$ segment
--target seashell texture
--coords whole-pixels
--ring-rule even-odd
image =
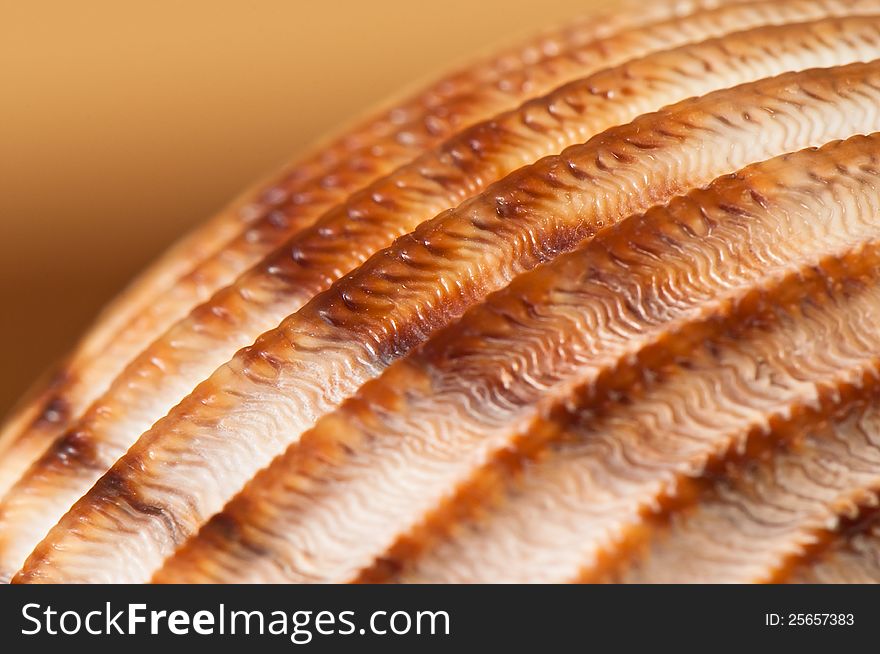
[[[107,309],[53,378],[9,419],[0,436],[0,578],[19,582],[837,582],[880,580],[880,224],[880,0],[696,1],[633,6],[578,22],[449,77],[365,123],[248,193],[168,252]]]

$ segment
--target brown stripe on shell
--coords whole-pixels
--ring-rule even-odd
[[[383,363],[376,355],[375,343],[384,341],[383,333],[406,339],[445,317],[434,308],[466,307],[481,296],[508,283],[512,277],[595,233],[599,228],[740,166],[783,152],[880,127],[880,64],[860,64],[785,75],[689,100],[608,131],[585,143],[515,172],[480,195],[422,225],[391,248],[393,262],[408,270],[408,284],[393,290],[391,309],[378,293],[364,300],[382,308],[382,319],[369,340],[340,340],[336,329],[323,341],[329,325],[294,315],[222,367],[139,440],[115,466],[139,479],[140,492],[159,500],[193,531],[255,472],[277,455],[320,415],[331,410],[362,381],[377,374]],[[52,530],[38,548],[52,551],[51,565],[25,569],[28,576],[59,580],[86,578],[144,580],[177,544],[158,521],[133,520],[130,529],[114,530],[113,539],[138,542],[136,559],[121,560],[128,547],[106,548],[90,532],[88,514],[114,511],[97,483]],[[32,533],[47,509],[27,510],[34,497],[17,495],[3,503],[3,519],[8,541]],[[430,266],[420,271],[415,264],[432,249],[423,244],[441,243],[449,257],[429,257]],[[388,263],[387,253],[378,253],[372,262]],[[328,292],[349,291],[344,282]],[[356,325],[367,313],[352,314]]]
[[[826,341],[804,340],[819,335],[831,340],[837,336],[834,329],[853,314],[834,315],[838,308],[832,306],[830,319],[822,315],[824,299],[814,293],[812,300],[795,299],[788,316],[778,315],[779,329],[764,314],[743,333],[725,333],[704,344],[682,343],[692,347],[666,368],[642,368],[645,378],[610,403],[595,405],[592,399],[573,401],[569,411],[575,418],[555,414],[530,426],[523,441],[536,449],[526,466],[505,469],[503,457],[475,482],[488,483],[466,515],[442,527],[427,544],[391,552],[361,578],[409,582],[512,581],[600,581],[625,564],[655,532],[662,517],[695,503],[699,486],[693,479],[711,478],[739,458],[767,452],[768,435],[796,416],[809,413],[818,397],[834,397],[852,387],[859,394],[867,379],[877,375],[876,358],[856,347],[835,348]],[[876,286],[866,304],[876,306],[879,297]],[[797,348],[797,356],[786,357],[785,351]]]
[[[821,153],[804,153],[755,167],[755,171],[716,183],[712,189],[673,203],[670,217],[661,208],[612,228],[587,247],[524,276],[391,369],[320,424],[265,473],[261,473],[226,511],[224,522],[228,527],[231,514],[244,521],[256,547],[274,546],[272,555],[257,561],[238,561],[234,543],[213,542],[209,526],[167,565],[160,579],[195,579],[212,565],[232,579],[237,574],[306,580],[306,571],[296,569],[301,560],[313,571],[320,566],[356,566],[363,547],[368,553],[429,505],[436,493],[453,492],[456,471],[466,475],[481,447],[508,446],[517,426],[547,392],[585,374],[594,393],[604,371],[614,371],[615,386],[627,383],[644,368],[647,350],[663,358],[685,351],[711,333],[754,312],[756,305],[781,303],[786,297],[779,288],[769,297],[749,290],[762,278],[793,266],[798,271],[823,248],[852,247],[875,230],[868,219],[880,198],[854,205],[861,210],[844,217],[834,214],[853,206],[851,196],[874,179],[857,168],[873,161],[872,138],[854,140]],[[322,529],[322,515],[333,523],[344,513],[350,521],[336,543],[324,532],[320,548],[308,528]],[[799,260],[782,246],[791,259],[772,253],[783,233],[806,249]],[[678,280],[715,280],[679,288],[657,281],[676,270]],[[797,275],[783,287],[797,299],[810,287]],[[746,273],[738,268],[743,248],[754,245],[755,259]],[[439,449],[450,457],[426,462],[417,457]],[[639,322],[648,335],[633,331],[630,321]],[[670,331],[677,316],[686,323],[676,331]],[[230,546],[230,561],[224,561],[223,546]],[[358,493],[369,480],[374,491]],[[725,254],[707,259],[704,250]],[[340,571],[324,580],[345,578]],[[669,250],[662,261],[653,253]],[[658,330],[650,347],[649,330]],[[349,500],[358,506],[341,509]],[[763,243],[756,234],[771,235]],[[424,476],[428,464],[434,477]],[[251,543],[241,535],[236,542]]]
[[[317,217],[319,207],[330,206],[359,184],[338,172],[330,176],[337,181],[328,187],[316,176],[318,189],[305,204],[284,204],[293,216],[277,206],[264,220],[271,238],[252,225],[244,235],[151,303],[123,333],[99,353],[93,352],[87,369],[79,370],[76,382],[53,395],[74,404],[71,414],[79,414],[91,399],[97,402],[76,426],[61,422],[45,431],[32,430],[0,460],[0,495],[41,454],[62,425],[81,432],[86,429],[116,433],[122,451],[208,374],[253,340],[366,256],[418,222],[472,194],[517,166],[554,151],[614,122],[624,122],[637,113],[712,88],[714,68],[725,57],[753,58],[731,44],[733,53],[722,43],[698,59],[703,69],[689,80],[693,88],[654,89],[655,101],[632,79],[619,92],[604,78],[597,79],[596,93],[608,94],[613,106],[630,107],[630,113],[589,121],[592,102],[583,107],[576,94],[562,93],[546,102],[534,102],[519,120],[509,116],[506,125],[488,124],[465,133],[441,150],[439,157],[424,158],[409,166],[419,172],[414,181],[401,173],[368,190],[322,219],[321,238],[316,240],[315,230],[295,238],[217,297],[193,310],[189,318],[162,334],[197,301],[202,301],[245,268],[243,256],[252,264],[257,252],[264,253]],[[632,56],[733,30],[843,11],[834,1],[821,5],[749,3],[704,12],[591,42],[582,38],[581,45],[526,68],[526,80],[504,91],[476,91],[479,104],[469,94],[461,107],[440,103],[448,118],[459,112],[472,121],[559,82]],[[408,181],[410,194],[427,187],[426,203],[406,204],[403,219],[388,232],[376,228],[371,212],[392,209],[397,195],[407,193],[397,185]],[[107,394],[130,407],[120,424],[84,427],[98,414],[107,417],[107,397],[84,396],[74,401],[75,389],[102,389],[116,377]],[[715,84],[726,85],[756,77],[759,70],[721,66],[719,72],[738,73],[740,78],[721,75]],[[784,52],[766,53],[756,49],[767,59],[780,58],[762,73],[767,75],[800,65],[784,58]],[[391,156],[404,145],[396,142],[371,158],[385,167],[407,158]],[[452,129],[435,128],[415,140],[420,147],[432,145]],[[499,139],[514,153],[506,167],[497,165],[503,153],[492,142]],[[357,166],[365,181],[388,170]],[[871,52],[856,37],[852,59]],[[847,11],[858,13],[869,7],[863,3],[844,3]],[[824,46],[836,40],[823,33],[818,41]],[[321,267],[310,261],[318,252],[324,257]],[[469,122],[463,118],[451,121],[457,129]],[[338,237],[336,249],[328,249],[328,241]],[[156,336],[160,340],[138,354]],[[357,251],[350,245],[364,241]],[[415,145],[405,152],[416,155]],[[343,158],[343,165],[358,158]],[[377,208],[370,200],[380,197]],[[360,221],[364,228],[349,227]],[[841,45],[852,37],[841,37]]]
[[[837,584],[868,583],[875,584],[880,583],[880,509],[875,506],[859,506],[857,515],[841,519],[834,529],[817,535],[815,542],[806,548],[806,556],[793,562],[783,574],[773,580],[791,583],[833,583]]]
[[[771,433],[756,439],[758,445],[726,462],[725,466],[690,482],[687,501],[651,517],[652,530],[644,530],[636,554],[605,578],[609,581],[632,583],[685,583],[689,582],[740,583],[783,581],[789,569],[806,556],[823,532],[836,530],[847,518],[859,516],[864,505],[876,505],[880,482],[878,379],[880,370],[874,365],[852,383],[827,388],[794,418],[771,427]]]
[[[407,161],[469,124],[493,114],[602,64],[606,47],[591,45],[597,39],[606,39],[616,31],[716,7],[716,0],[687,0],[683,2],[657,2],[645,11],[622,10],[568,27],[507,52],[480,65],[453,74],[316,151],[304,161],[286,169],[274,183],[249,191],[213,220],[183,240],[128,288],[101,316],[64,365],[69,380],[61,387],[36,389],[37,398],[11,418],[0,433],[0,455],[11,449],[0,461],[0,496],[34,459],[94,401],[134,357],[197,304],[205,301],[293,234],[307,226],[350,193]],[[815,7],[801,1],[794,9],[770,12],[773,16],[818,16],[857,11],[866,0],[847,2],[828,0]],[[70,408],[63,421],[34,421],[33,415],[45,414],[58,401]],[[628,47],[651,48],[633,38]],[[185,387],[187,393],[202,377]],[[668,24],[664,32],[674,33]]]

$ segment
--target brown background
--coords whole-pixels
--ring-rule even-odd
[[[327,132],[387,96],[490,48],[562,21],[600,3],[596,0],[388,0],[357,2],[191,0],[142,2],[0,0],[0,338],[4,348],[0,373],[0,416],[52,360],[63,354],[103,304],[145,264],[192,224],[207,217],[242,189]]]

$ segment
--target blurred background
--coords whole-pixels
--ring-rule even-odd
[[[153,2],[0,0],[0,343],[0,416],[55,359],[63,355],[101,307],[156,255],[190,227],[211,215],[243,189],[306,147],[387,97],[482,53],[589,10],[599,0],[489,0],[305,2],[301,0],[186,0]]]

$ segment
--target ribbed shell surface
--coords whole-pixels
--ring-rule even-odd
[[[608,15],[585,17],[447,77],[351,129],[247,193],[171,249],[111,304],[53,376],[20,405],[0,432],[0,579],[18,582],[616,582],[880,582],[880,13],[880,0],[695,0],[625,5]]]

